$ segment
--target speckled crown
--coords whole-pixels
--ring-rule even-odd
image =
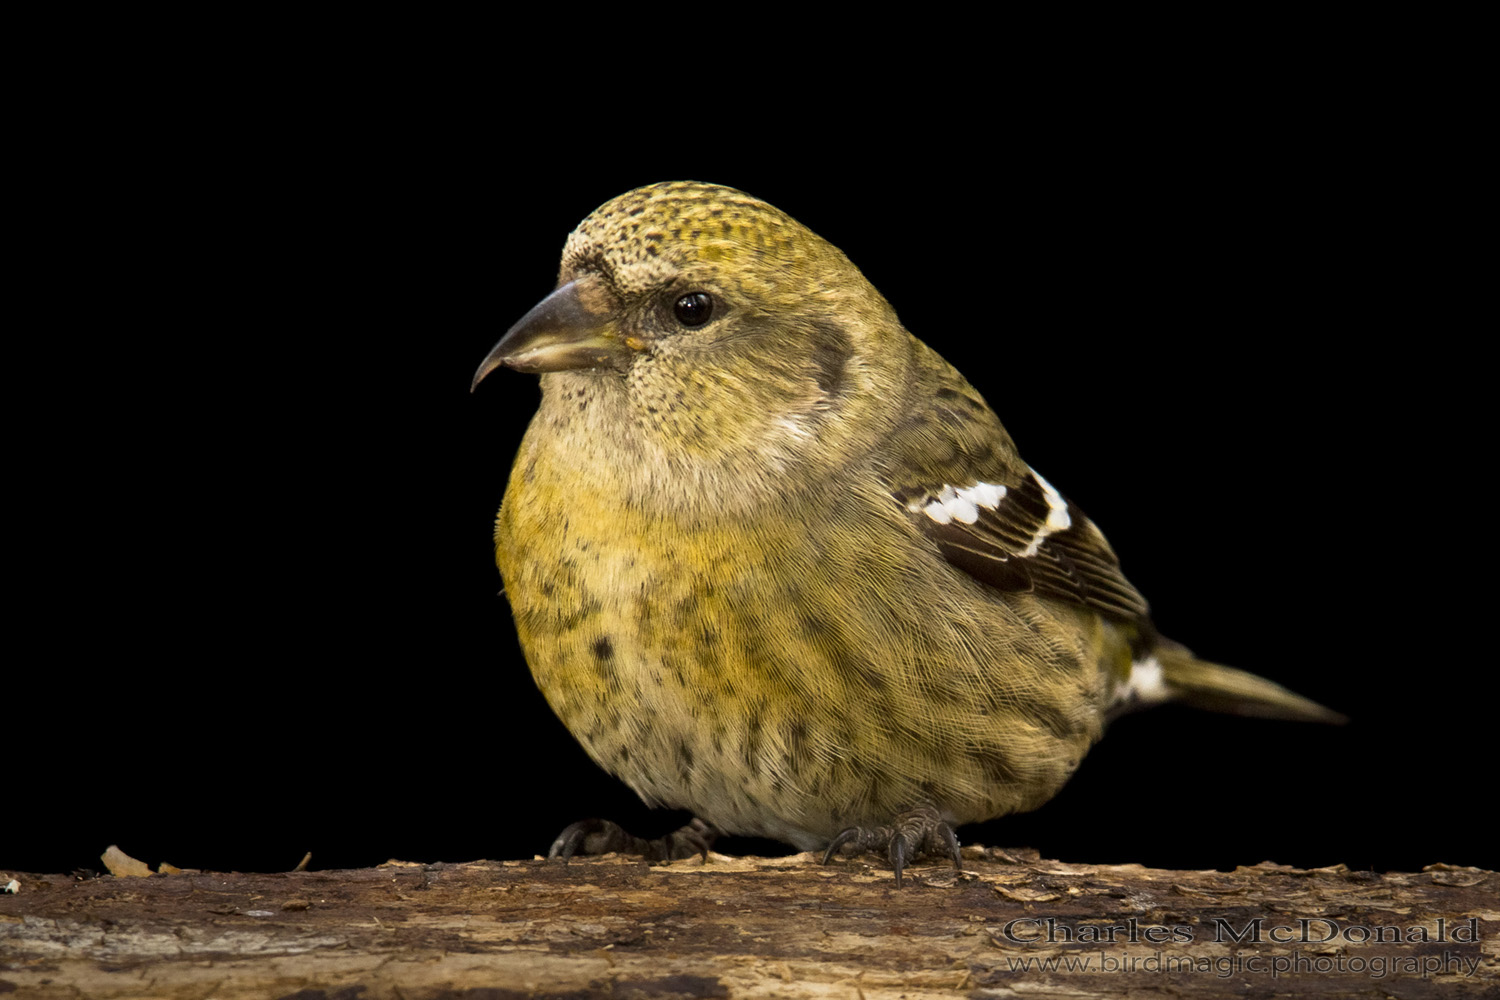
[[[740,268],[750,254],[763,263],[772,262],[785,279],[815,258],[834,256],[846,263],[841,253],[784,212],[763,201],[729,187],[690,181],[656,183],[618,196],[594,211],[570,234],[563,253],[562,267],[566,275],[588,264],[607,272],[619,292],[629,295],[668,279],[685,262]]]

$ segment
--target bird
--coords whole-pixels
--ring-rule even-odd
[[[731,187],[681,180],[640,187],[604,203],[567,236],[555,289],[508,330],[477,368],[471,392],[499,367],[540,374],[541,402],[520,444],[494,527],[495,555],[522,649],[544,699],[591,757],[651,805],[690,810],[693,822],[656,841],[635,837],[608,820],[585,820],[562,831],[548,856],[624,850],[662,861],[706,852],[721,833],[769,837],[824,856],[876,850],[888,857],[897,885],[915,857],[944,855],[960,868],[959,826],[1041,807],[1062,788],[1114,717],[1173,699],[1215,710],[1331,723],[1342,716],[1263,677],[1203,660],[1155,631],[1148,606],[1097,525],[1025,460],[987,401],[952,365],[903,326],[893,308],[843,252],[776,207]]]

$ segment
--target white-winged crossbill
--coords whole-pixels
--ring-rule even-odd
[[[806,849],[885,848],[897,872],[924,850],[958,857],[954,826],[1039,807],[1063,786],[1115,713],[1174,697],[1222,710],[1331,721],[1335,714],[1262,678],[1200,660],[1155,633],[1142,599],[1096,525],[1024,461],[989,405],[957,371],[902,326],[892,308],[840,251],[776,208],[729,187],[670,182],[628,192],[594,211],[567,239],[557,289],[513,327],[480,366],[474,384],[501,365],[541,374],[543,400],[519,451],[495,530],[497,558],[527,661],[548,702],[593,758],[650,802],[691,810],[700,821],[649,845],[597,820],[565,830],[553,853],[622,848],[668,857],[706,847],[717,831],[773,837]]]

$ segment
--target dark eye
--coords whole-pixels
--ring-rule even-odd
[[[690,328],[701,326],[710,320],[713,310],[713,299],[709,294],[702,292],[692,292],[680,297],[674,305],[674,315],[682,325]]]

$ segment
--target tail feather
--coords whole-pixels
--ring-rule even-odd
[[[1346,717],[1264,678],[1245,671],[1197,659],[1186,648],[1164,642],[1155,649],[1150,657],[1135,664],[1118,704],[1119,710],[1168,701],[1181,701],[1198,708],[1222,713],[1342,725],[1348,721]]]

